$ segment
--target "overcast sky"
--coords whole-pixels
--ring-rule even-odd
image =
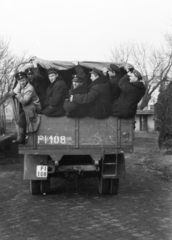
[[[158,47],[163,41],[163,36],[167,31],[172,33],[172,0],[28,0],[1,0],[0,9],[0,36],[10,39],[10,44],[11,48],[15,53],[20,54],[27,50],[28,54],[48,60],[76,60],[81,61],[85,60],[94,61],[108,61],[110,57],[110,52],[114,45],[117,45],[122,42],[126,43],[129,41],[148,42]]]

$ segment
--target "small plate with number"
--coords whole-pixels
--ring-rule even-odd
[[[36,172],[36,177],[41,178],[47,178],[48,168],[48,166],[42,165],[37,165]]]

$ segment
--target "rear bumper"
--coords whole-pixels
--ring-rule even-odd
[[[49,155],[55,162],[55,160],[59,160],[65,155],[89,155],[95,160],[99,160],[105,156],[103,155],[110,154],[128,153],[132,153],[133,151],[133,147],[129,146],[128,148],[124,147],[126,148],[115,149],[111,148],[99,148],[81,149],[43,149],[29,149],[20,147],[19,150],[19,154],[23,154],[42,155]]]

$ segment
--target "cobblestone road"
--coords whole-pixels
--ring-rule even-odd
[[[23,167],[22,163],[0,166],[0,185],[1,189],[0,200],[0,240],[68,240],[72,239],[93,240],[101,239],[104,240],[140,240],[168,240],[172,239],[172,182],[164,180],[158,175],[154,174],[143,164],[142,165],[137,155],[126,155],[126,176],[125,180],[121,180],[119,192],[118,196],[101,196],[98,192],[97,181],[90,179],[79,184],[77,194],[76,187],[63,180],[52,179],[52,194],[44,196],[32,196],[29,192],[29,182],[22,180]],[[143,155],[140,154],[140,160]]]

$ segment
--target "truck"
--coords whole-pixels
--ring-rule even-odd
[[[133,153],[134,125],[134,118],[123,119],[111,116],[105,119],[95,119],[90,117],[78,118],[70,118],[65,116],[59,117],[48,117],[41,114],[41,122],[37,131],[32,133],[28,133],[26,143],[19,145],[19,154],[24,154],[24,180],[30,180],[30,193],[34,195],[50,193],[51,189],[51,178],[63,178],[75,184],[80,181],[86,178],[98,178],[98,189],[100,194],[117,194],[119,187],[119,179],[125,175],[125,153]],[[71,84],[72,75],[75,74],[75,66],[73,62],[55,61],[51,61],[35,58],[31,63],[38,68],[40,73],[46,77],[46,70],[50,67],[55,67],[66,82],[68,86]],[[111,63],[105,62],[79,62],[87,74],[95,67],[101,70],[104,67],[108,66]]]

